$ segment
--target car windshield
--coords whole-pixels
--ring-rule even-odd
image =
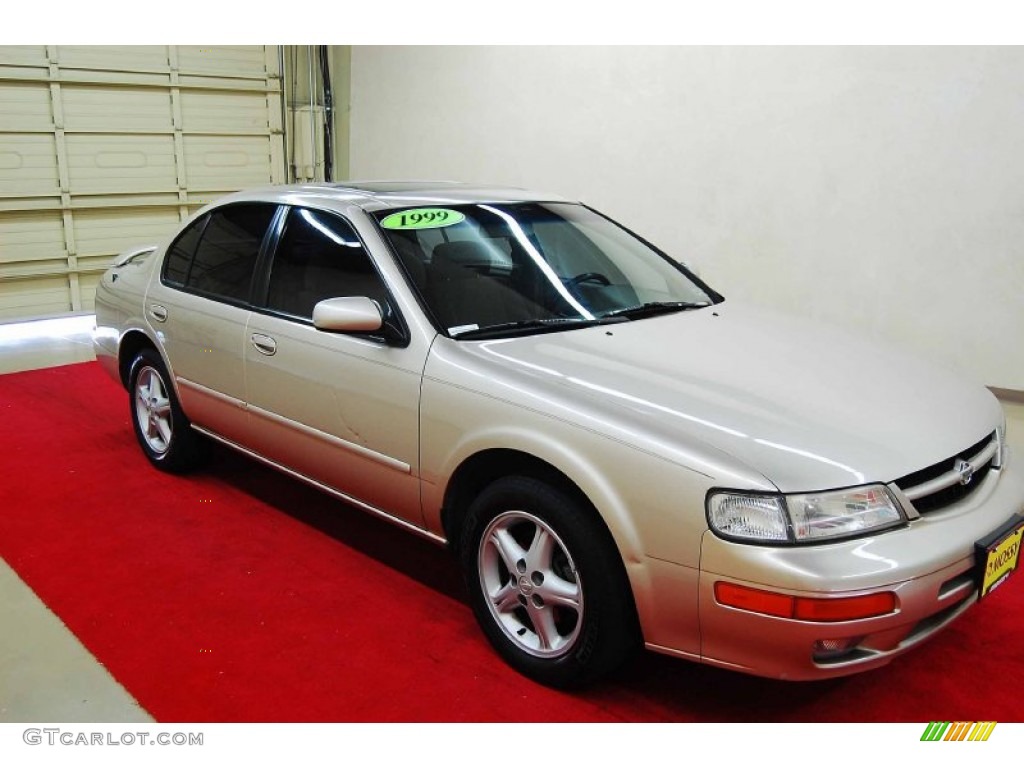
[[[451,337],[477,338],[570,329],[606,322],[622,322],[664,313],[705,307],[721,299],[703,288],[678,264],[605,217],[579,204],[529,202],[525,203],[483,203],[380,211],[374,216],[431,313]]]

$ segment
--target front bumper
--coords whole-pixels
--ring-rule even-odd
[[[977,602],[974,545],[1024,509],[1024,473],[1008,461],[1002,470],[992,472],[967,502],[914,520],[904,528],[869,537],[834,544],[789,548],[754,546],[723,541],[709,531],[703,537],[698,593],[701,634],[701,661],[767,677],[810,680],[840,676],[881,666],[934,635]],[[816,598],[850,597],[884,591],[894,592],[897,599],[897,610],[884,616],[841,622],[816,622],[774,617],[722,605],[715,598],[714,585],[720,581],[789,595]],[[835,656],[823,653],[817,641],[842,641],[856,638],[849,649]]]

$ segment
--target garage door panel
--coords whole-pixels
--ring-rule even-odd
[[[8,320],[28,316],[41,316],[68,313],[71,309],[70,287],[65,276],[27,280],[14,280],[0,281],[0,320]]]
[[[268,130],[268,115],[266,93],[226,93],[219,91],[187,91],[182,94],[181,101],[183,128],[186,132],[201,133],[267,134]]]
[[[40,45],[36,46],[0,46],[0,62],[11,65],[32,66],[44,67],[48,65],[46,46]]]
[[[177,208],[148,208],[126,209],[121,208],[76,212],[73,223],[79,267],[83,265],[85,259],[93,257],[110,257],[139,244],[154,243],[173,232],[180,222]]]
[[[4,130],[15,132],[52,131],[53,127],[50,88],[46,83],[0,83],[0,113]]]
[[[159,192],[120,194],[116,191],[111,193],[97,194],[76,197],[74,207],[76,217],[79,211],[87,211],[108,208],[112,210],[123,209],[131,209],[145,207],[156,207],[175,208],[180,206],[180,197],[177,189]]]
[[[53,211],[20,211],[0,213],[0,264],[9,264],[61,258],[66,258],[63,222],[61,213]]]
[[[34,195],[59,195],[59,176],[56,155],[55,135],[49,134],[0,133],[0,197],[18,197]]]
[[[64,122],[66,131],[109,131],[111,127],[111,115],[117,115],[117,128],[125,133],[170,132],[172,123],[171,100],[165,89],[65,86],[62,90]]]
[[[98,275],[118,253],[137,244],[158,242],[170,234],[188,214],[225,193],[284,179],[278,48],[271,46],[0,46],[0,320],[91,310]]]
[[[99,70],[112,70],[120,72],[166,70],[168,66],[168,52],[165,46],[62,46],[58,46],[58,63],[60,67]]]
[[[91,273],[82,275],[79,280],[82,297],[81,304],[82,302],[81,310],[85,312],[95,312],[95,297],[96,289],[102,277],[102,270]],[[104,271],[109,263],[101,266]]]
[[[67,283],[68,265],[66,254],[58,251],[56,255],[63,256],[60,258],[44,259],[6,264],[0,262],[0,283],[11,282],[15,285],[29,285],[30,281],[44,277],[52,277]]]
[[[82,85],[110,85],[121,86],[125,85],[153,87],[166,89],[169,85],[170,79],[167,72],[112,72],[100,70],[82,69],[63,69],[60,73],[60,80],[62,84]]]
[[[186,171],[189,187],[198,190],[230,190],[266,184],[271,177],[270,140],[266,137],[239,137],[225,138],[210,136],[186,136],[184,140],[185,146]]]
[[[177,188],[174,141],[172,136],[102,135],[86,135],[66,136],[71,195],[110,192],[126,193],[163,191]]]
[[[205,73],[231,76],[252,77],[261,79],[266,76],[266,54],[264,46],[178,46],[178,67],[184,73]]]

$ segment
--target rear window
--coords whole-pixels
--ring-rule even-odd
[[[213,212],[199,242],[186,282],[185,287],[200,293],[241,302],[248,301],[254,270],[261,245],[276,208],[268,205],[236,205]]]
[[[165,283],[197,293],[234,302],[248,302],[256,264],[260,249],[277,207],[269,204],[239,204],[218,209],[192,223],[170,246],[164,265],[163,278]]]

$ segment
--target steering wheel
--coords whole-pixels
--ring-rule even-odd
[[[573,288],[583,283],[592,282],[605,286],[611,285],[610,280],[603,274],[595,272],[584,272],[564,281],[567,288]]]

